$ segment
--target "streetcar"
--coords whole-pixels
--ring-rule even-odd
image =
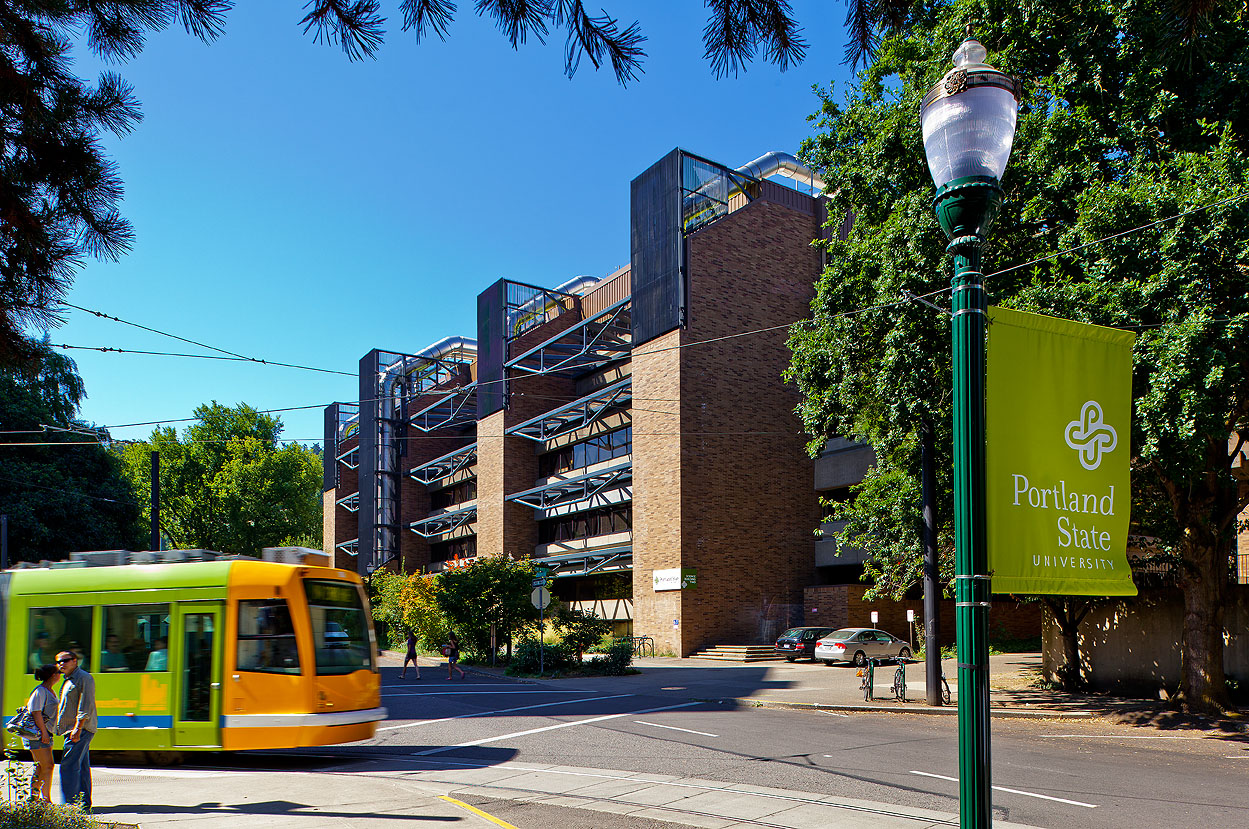
[[[0,696],[8,716],[26,700],[34,686],[33,668],[54,662],[57,652],[73,651],[95,680],[99,726],[91,749],[164,753],[289,748],[343,743],[371,738],[387,711],[381,707],[377,654],[366,594],[356,573],[328,567],[273,562],[241,557],[221,560],[22,569],[0,572],[0,636],[4,649]]]

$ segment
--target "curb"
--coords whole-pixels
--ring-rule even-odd
[[[958,713],[957,705],[935,707],[924,705],[912,707],[903,707],[899,705],[841,704],[784,701],[746,697],[725,700],[747,705],[767,708],[833,711],[855,713],[892,713],[938,715],[950,716]],[[989,713],[991,718],[1006,719],[1042,719],[1091,720],[1097,715],[1093,712],[1085,710],[1063,711],[1038,709],[992,708]]]

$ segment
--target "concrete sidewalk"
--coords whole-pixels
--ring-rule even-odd
[[[761,823],[776,829],[870,829],[927,829],[958,826],[958,816],[948,812],[697,778],[513,761],[474,767],[469,764],[446,765],[392,756],[309,773],[176,769],[95,768],[99,819],[140,825],[144,829],[173,826],[242,829],[327,829],[360,824],[379,829],[413,825],[413,821],[487,826],[486,820],[455,802],[480,798],[528,803],[540,807],[584,809],[707,829],[757,829]],[[559,827],[559,811],[546,811],[541,825]],[[1021,825],[994,820],[995,826],[1026,828]],[[262,789],[254,784],[258,774],[266,776]]]

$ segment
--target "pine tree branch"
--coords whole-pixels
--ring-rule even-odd
[[[385,17],[381,17],[377,0],[308,0],[304,7],[310,10],[301,21],[305,33],[314,31],[314,42],[340,46],[349,59],[355,61],[367,57],[373,57],[383,41]]]

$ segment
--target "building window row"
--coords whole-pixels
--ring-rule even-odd
[[[477,499],[477,482],[474,478],[430,493],[430,506],[431,510],[449,509],[459,504]]]
[[[464,559],[476,556],[477,550],[477,540],[475,535],[431,544],[429,548],[431,562],[443,562],[452,560],[456,558]]]
[[[632,511],[630,503],[567,515],[540,521],[538,525],[539,543],[547,543],[569,541],[604,535],[631,531],[632,521]]]
[[[598,435],[586,441],[567,446],[539,456],[539,477],[549,477],[629,454],[632,447],[632,430],[630,425],[621,429]]]

